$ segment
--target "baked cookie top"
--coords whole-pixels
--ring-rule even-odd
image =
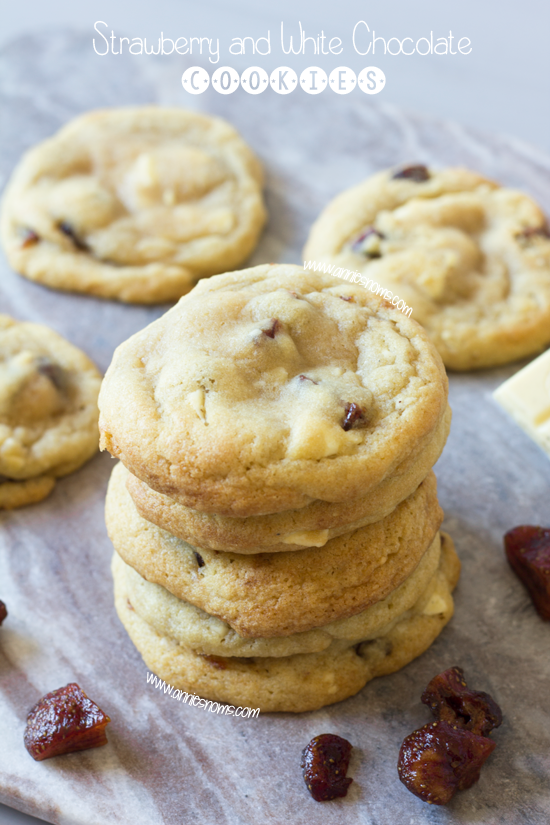
[[[383,171],[339,195],[325,209],[312,228],[303,254],[305,260],[333,263],[336,267],[360,272],[367,287],[378,284],[413,308],[412,317],[425,326],[449,369],[465,370],[498,365],[537,352],[550,342],[550,233],[541,209],[531,198],[519,191],[504,187],[464,168],[436,170],[419,166]]]
[[[261,191],[262,173],[258,160],[236,131],[222,119],[177,109],[150,106],[95,111],[76,118],[52,137],[25,153],[5,193],[1,225],[2,240],[10,264],[21,274],[52,287],[141,303],[175,300],[189,290],[199,278],[237,267],[253,250],[266,217]]]
[[[122,460],[132,473],[157,491],[198,510],[242,517],[299,508],[316,499],[334,502],[364,496],[397,471],[411,455],[417,455],[432,438],[447,409],[447,378],[439,355],[420,326],[367,291],[291,265],[266,265],[205,280],[163,317],[118,347],[104,381],[100,398],[101,446]]]
[[[127,472],[121,463],[113,469],[106,500],[106,523],[109,536],[118,554],[144,578],[165,588],[174,595],[221,619],[243,636],[262,637],[285,636],[318,627],[361,612],[390,594],[414,571],[434,539],[444,516],[438,502],[435,475],[431,472],[415,493],[400,504],[394,512],[377,522],[329,541],[324,547],[287,552],[246,555],[195,548],[140,517],[125,486]]]
[[[4,495],[0,495],[0,506],[20,506],[28,495],[31,502],[47,494],[53,485],[49,479],[70,473],[91,457],[98,448],[98,416],[97,399],[102,376],[85,354],[46,326],[16,321],[5,315],[0,315],[0,485],[6,485]],[[17,486],[17,481],[44,477],[32,485]]]

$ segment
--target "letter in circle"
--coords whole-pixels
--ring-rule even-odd
[[[310,66],[301,73],[300,78],[300,83],[303,90],[309,94],[317,95],[326,89],[328,81],[325,71],[319,67],[315,66]]]
[[[231,94],[240,86],[240,77],[238,72],[233,68],[229,66],[221,66],[213,73],[212,80],[213,88],[219,93],[224,95]]]
[[[341,66],[332,70],[329,77],[330,89],[340,95],[350,93],[355,87],[357,83],[355,72],[348,67]]]
[[[283,66],[277,68],[271,72],[270,79],[270,84],[272,88],[276,93],[285,95],[294,91],[297,85],[298,79],[295,71],[287,66]]]
[[[263,68],[257,66],[253,66],[248,68],[241,74],[241,87],[248,93],[254,95],[261,94],[268,86],[269,77],[267,73]]]
[[[208,87],[210,83],[210,77],[208,72],[203,68],[199,66],[191,66],[182,74],[182,84],[184,89],[189,93],[195,95],[203,93]]]

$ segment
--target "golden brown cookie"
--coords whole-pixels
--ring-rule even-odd
[[[418,600],[439,567],[441,554],[441,543],[439,532],[416,568],[404,582],[384,599],[352,617],[341,619],[324,626],[289,636],[264,638],[245,638],[236,633],[227,623],[176,597],[164,588],[144,579],[115,553],[112,564],[114,581],[121,578],[132,606],[139,616],[157,632],[202,655],[249,657],[275,657],[323,651],[335,640],[345,640],[351,644],[376,638],[386,633]]]
[[[195,546],[217,550],[225,550],[240,553],[277,552],[324,546],[330,539],[380,520],[393,511],[399,503],[414,492],[440,456],[449,431],[451,412],[450,407],[438,426],[433,438],[425,449],[399,473],[385,480],[366,497],[336,503],[316,501],[301,509],[266,515],[241,518],[204,513],[187,507],[156,491],[129,473],[126,480],[127,488],[141,516],[165,530]]]
[[[431,472],[415,493],[399,505],[394,512],[380,521],[331,540],[323,547],[288,552],[245,555],[195,548],[145,520],[139,515],[125,487],[127,471],[120,463],[114,469],[108,489],[106,504],[107,530],[117,553],[144,578],[164,587],[176,596],[223,620],[241,635],[247,637],[290,635],[357,614],[389,595],[413,572],[436,535],[443,515],[438,503],[435,476]]]
[[[199,694],[202,698],[197,707],[213,712],[235,713],[235,706],[259,708],[264,712],[279,711],[299,712],[313,710],[342,700],[355,694],[371,679],[397,671],[423,653],[437,637],[453,613],[452,591],[459,577],[460,564],[450,541],[446,541],[442,555],[442,564],[415,605],[382,636],[350,647],[349,642],[335,641],[323,652],[264,658],[240,658],[203,656],[167,637],[160,635],[133,610],[122,578],[115,581],[115,604],[120,619],[148,667],[180,694],[168,693],[176,700],[191,704],[189,694]],[[215,702],[230,703],[229,708],[211,707]]]
[[[54,487],[56,478],[71,473],[91,457],[98,449],[98,415],[97,400],[101,379],[99,372],[87,356],[48,327],[32,323],[18,322],[5,315],[0,315],[0,509],[10,509],[39,501],[48,495]]]
[[[540,207],[526,194],[500,185],[464,168],[435,170],[420,166],[382,171],[338,196],[328,205],[313,226],[303,253],[305,260],[332,267],[325,271],[358,272],[356,279],[392,302],[402,299],[412,310],[412,317],[426,328],[449,369],[465,370],[498,365],[536,353],[550,343],[550,232]]]
[[[1,223],[2,241],[10,264],[22,275],[51,287],[140,303],[175,300],[192,288],[199,278],[239,266],[254,249],[266,217],[261,190],[263,176],[258,160],[236,131],[222,119],[179,109],[148,106],[94,111],[78,117],[53,136],[25,154],[12,177],[5,194]]]
[[[364,497],[393,475],[403,473],[432,440],[447,410],[447,378],[440,358],[422,327],[357,286],[334,284],[334,280],[291,265],[268,265],[204,280],[163,317],[118,347],[104,381],[100,398],[101,447],[121,459],[127,468],[147,485],[188,507],[221,515],[250,516],[303,508],[315,500],[338,502]]]

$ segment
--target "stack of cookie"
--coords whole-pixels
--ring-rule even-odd
[[[113,473],[107,498],[106,521],[116,551],[113,564],[118,615],[150,669],[176,688],[214,700],[272,711],[305,711],[336,702],[356,693],[372,678],[399,669],[429,647],[453,613],[452,591],[460,568],[450,539],[438,533],[442,517],[432,468],[445,443],[450,423],[445,372],[439,355],[420,326],[360,287],[290,265],[269,265],[215,277],[201,283],[164,316],[117,348],[100,396],[101,445],[122,460]]]

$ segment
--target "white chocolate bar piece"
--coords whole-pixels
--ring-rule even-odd
[[[509,414],[522,429],[550,456],[550,350],[548,350],[501,385],[493,394],[495,399]]]

